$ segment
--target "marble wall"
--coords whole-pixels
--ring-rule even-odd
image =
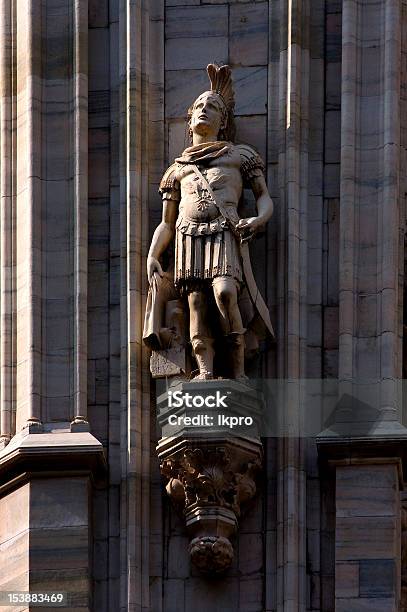
[[[206,63],[230,62],[235,81],[237,140],[255,145],[266,162],[268,183],[276,208],[266,233],[251,246],[258,284],[270,307],[278,338],[257,364],[263,378],[339,378],[345,383],[358,376],[376,377],[378,382],[400,377],[401,361],[406,139],[406,65],[405,0],[307,0],[85,0],[66,2],[59,0],[2,0],[0,59],[1,200],[0,295],[0,448],[28,422],[41,421],[48,431],[69,431],[71,420],[89,421],[91,432],[103,445],[108,464],[108,480],[94,487],[90,527],[94,610],[107,611],[199,612],[207,609],[252,612],[308,611],[334,612],[336,599],[355,599],[355,591],[335,592],[335,528],[340,524],[340,498],[331,472],[320,470],[315,439],[264,439],[265,469],[261,492],[241,522],[234,565],[224,580],[207,580],[190,567],[184,525],[164,495],[155,452],[155,388],[150,379],[147,352],[142,342],[142,321],[147,289],[145,262],[149,239],[162,214],[158,186],[163,171],[189,143],[185,119],[188,106],[207,86]],[[0,565],[8,554],[7,536],[17,552],[28,531],[29,487],[27,483],[0,500]],[[16,572],[11,562],[6,580],[25,581],[29,565],[25,542]],[[286,399],[285,415],[299,435],[298,393]],[[392,417],[396,400],[390,384],[381,402],[384,419]],[[21,509],[20,531],[14,527],[10,494]],[[366,566],[360,584],[366,588]],[[249,208],[254,199],[246,193]]]
[[[1,526],[0,531],[0,561],[2,569],[0,583],[1,591],[44,592],[56,592],[69,593],[66,609],[86,611],[92,609],[90,551],[89,506],[89,479],[85,477],[55,479],[47,477],[34,479],[0,499]],[[5,606],[4,611],[16,610],[23,612],[33,608],[24,604],[20,606]]]

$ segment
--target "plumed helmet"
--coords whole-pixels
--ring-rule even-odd
[[[234,108],[235,104],[234,92],[232,78],[231,69],[229,65],[218,66],[212,63],[207,66],[207,71],[210,82],[211,89],[204,92],[198,96],[188,110],[188,120],[190,122],[195,105],[200,98],[204,95],[212,94],[218,99],[222,112],[223,125],[218,136],[219,140],[233,141],[235,136]]]

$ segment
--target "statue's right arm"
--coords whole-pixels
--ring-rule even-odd
[[[163,209],[162,220],[154,232],[149,251],[149,257],[159,258],[169,246],[174,236],[175,230],[175,223],[177,215],[178,206],[178,202],[165,199],[163,202]]]
[[[158,289],[163,272],[159,259],[173,240],[175,232],[175,226],[178,210],[178,201],[167,199],[163,199],[163,209],[162,220],[154,232],[149,251],[147,261],[147,274],[150,285],[155,285],[155,288]]]

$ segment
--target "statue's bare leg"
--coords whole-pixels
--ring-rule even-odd
[[[225,276],[215,277],[213,284],[214,296],[219,311],[221,328],[223,332],[228,339],[231,347],[231,364],[234,379],[245,379],[244,364],[244,331],[241,315],[238,304],[238,294],[237,283],[233,278]]]
[[[213,340],[208,324],[208,299],[204,292],[198,291],[193,291],[188,294],[188,300],[190,316],[190,337],[194,355],[198,365],[199,373],[195,378],[196,380],[213,378],[213,361],[214,357]]]

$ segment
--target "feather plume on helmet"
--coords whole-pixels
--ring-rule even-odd
[[[218,66],[212,63],[207,66],[207,71],[210,82],[211,89],[204,92],[199,95],[194,102],[188,109],[188,122],[190,122],[194,108],[198,100],[203,96],[209,94],[213,94],[219,101],[222,112],[222,125],[218,135],[218,140],[230,141],[233,142],[235,137],[235,130],[234,111],[235,101],[231,69],[229,65]],[[190,136],[192,135],[190,129]]]

